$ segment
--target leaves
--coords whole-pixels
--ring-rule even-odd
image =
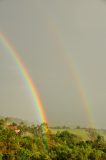
[[[35,126],[34,125],[30,126],[28,126],[23,123],[18,124],[14,123],[13,123],[8,127],[5,122],[4,120],[0,120],[0,160],[64,160],[105,160],[106,158],[106,143],[104,139],[104,137],[95,134],[95,131],[89,130],[90,140],[85,141],[75,135],[70,133],[68,130],[58,131],[56,131],[58,132],[53,134],[49,129],[47,124],[43,124]],[[18,130],[21,132],[16,132],[16,130]]]

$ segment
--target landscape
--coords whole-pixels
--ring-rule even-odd
[[[105,160],[106,158],[106,139],[103,137],[106,137],[106,130],[98,130],[91,128],[81,128],[78,126],[74,129],[69,128],[64,126],[62,127],[55,127],[49,128],[47,124],[45,123],[36,126],[32,124],[33,125],[28,125],[24,122],[15,123],[13,119],[6,117],[8,118],[1,119],[0,122],[0,159],[23,160],[44,160],[42,159],[49,160]]]
[[[106,160],[106,0],[0,0],[0,160]]]

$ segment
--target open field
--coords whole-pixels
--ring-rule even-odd
[[[83,140],[89,140],[90,138],[90,137],[89,133],[87,129],[70,129],[72,128],[66,129],[61,129],[63,128],[59,129],[51,128],[53,129],[50,129],[52,133],[61,132],[66,130],[70,132],[72,134],[74,134],[81,138]],[[105,141],[106,139],[106,130],[99,129],[101,130],[96,130],[96,133],[99,134],[104,137]]]

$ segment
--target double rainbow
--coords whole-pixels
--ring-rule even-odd
[[[16,50],[12,45],[10,42],[3,33],[0,33],[0,41],[3,45],[6,49],[7,47],[8,52],[11,56],[12,58],[15,62],[19,70],[19,71],[24,79],[25,82],[31,95],[33,103],[33,105],[36,110],[39,123],[47,123],[47,120],[43,105],[38,94],[37,88],[36,87],[32,79],[32,78],[29,73],[28,70],[25,65],[22,59],[19,54]],[[76,87],[79,93],[83,106],[85,113],[87,117],[88,123],[89,123],[88,126],[93,128],[94,126],[93,120],[92,119],[92,115],[89,107],[91,106],[89,102],[88,101],[87,97],[85,93],[84,88],[81,82],[79,73],[78,72],[75,65],[74,64],[72,60],[69,61],[69,56],[66,56],[67,51],[63,46],[65,45],[61,45],[62,43],[62,42],[60,43],[61,40],[58,38],[61,37],[57,35],[58,31],[55,31],[55,28],[54,30],[56,34],[53,34],[53,37],[56,36],[55,38],[56,40],[55,42],[57,46],[57,49],[62,52],[65,53],[63,57],[66,61],[66,62],[71,70],[71,75],[72,73],[76,86]]]

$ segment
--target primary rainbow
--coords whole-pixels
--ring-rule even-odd
[[[19,70],[19,74],[20,72],[22,76],[24,79],[25,83],[26,83],[31,95],[33,103],[33,107],[34,106],[36,110],[39,123],[47,123],[47,121],[46,114],[45,114],[43,106],[39,96],[38,93],[37,89],[32,79],[32,78],[29,73],[28,70],[19,54],[16,50],[11,44],[4,34],[0,32],[0,40],[1,42],[8,51],[8,52],[11,56],[15,62]]]

